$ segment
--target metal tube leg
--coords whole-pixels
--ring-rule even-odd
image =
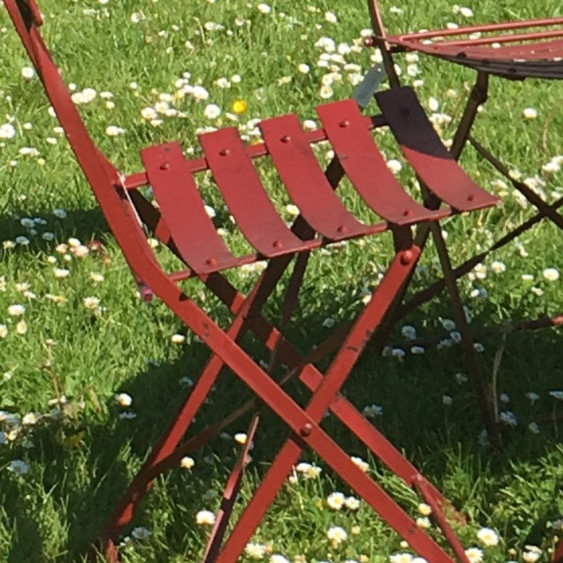
[[[427,535],[419,529],[406,513],[369,477],[359,469],[341,449],[325,435],[318,426],[311,426],[310,431],[306,438],[309,444],[328,464],[340,476],[379,514],[399,533],[404,537],[419,554],[434,563],[451,563],[452,559]],[[294,435],[289,439],[276,457],[267,474],[237,524],[216,563],[234,563],[238,558],[296,461],[303,447],[301,439]],[[311,417],[318,418],[315,411],[324,409],[324,404],[318,400],[315,404],[316,394],[307,410]],[[460,561],[467,562],[466,558],[460,557]]]
[[[218,377],[225,363],[217,356],[212,356],[171,426],[166,430],[126,492],[124,496],[116,507],[112,515],[100,534],[100,540],[107,545],[109,540],[115,540],[124,528],[132,519],[135,509],[150,487],[155,475],[153,469],[173,452],[184,435],[197,412],[210,392]],[[261,283],[276,275],[265,272],[246,300],[243,301],[227,333],[233,339],[239,338],[247,328],[247,317],[254,308],[260,308],[271,292],[270,283]]]
[[[412,526],[412,520],[368,477],[351,462],[349,458],[317,425],[324,413],[330,406],[374,329],[392,302],[416,262],[416,257],[403,252],[397,257],[373,298],[355,324],[336,357],[327,374],[322,380],[305,411],[313,422],[302,429],[301,438],[293,435],[280,451],[258,490],[244,512],[218,559],[219,563],[235,562],[296,461],[303,446],[303,440],[322,456],[333,469],[338,473],[421,554],[436,562],[452,560],[429,537]],[[411,265],[402,272],[398,271],[398,261],[404,265],[411,261]]]
[[[259,423],[259,414],[255,413],[250,424],[247,434],[247,441],[240,454],[239,459],[229,478],[224,492],[220,510],[216,516],[216,520],[206,547],[202,563],[214,563],[217,558],[229,520],[231,514],[240,488],[243,472],[247,462],[247,458]]]
[[[472,333],[467,321],[448,252],[439,224],[433,222],[431,229],[443,272],[446,286],[452,306],[452,313],[462,339],[462,345],[464,357],[475,391],[487,433],[492,444],[497,447],[501,445],[501,439],[498,427],[495,420],[491,395],[484,380],[480,364],[477,358]]]
[[[474,123],[479,106],[485,103],[488,97],[488,83],[489,75],[482,72],[478,72],[477,78],[468,100],[463,114],[453,139],[450,152],[455,159],[458,160],[469,137],[470,131]]]

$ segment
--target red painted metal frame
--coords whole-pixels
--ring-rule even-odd
[[[394,118],[395,105],[383,96],[379,97],[383,117],[365,120],[350,102],[331,104],[318,109],[327,131],[304,133],[294,116],[285,116],[261,122],[264,144],[246,148],[232,130],[200,136],[206,157],[187,161],[176,143],[147,148],[141,153],[146,170],[125,180],[96,147],[89,135],[38,32],[39,12],[33,1],[3,0],[62,125],[78,161],[137,280],[154,292],[209,348],[212,355],[173,423],[160,439],[100,535],[106,556],[113,561],[119,559],[114,545],[156,476],[179,462],[179,457],[206,444],[222,427],[250,410],[255,410],[256,404],[244,405],[179,446],[195,416],[218,379],[222,367],[227,367],[254,392],[258,402],[275,412],[292,431],[224,545],[222,541],[248,453],[245,448],[227,483],[222,508],[203,559],[207,563],[236,561],[305,445],[317,453],[332,469],[425,559],[438,563],[452,561],[452,556],[428,536],[371,477],[362,472],[319,425],[325,412],[330,410],[376,455],[433,507],[435,516],[458,561],[469,561],[445,517],[446,500],[403,456],[340,395],[340,391],[366,345],[392,311],[419,258],[420,248],[413,242],[409,226],[429,221],[438,228],[437,220],[452,213],[452,208],[426,209],[404,194],[384,208],[395,221],[364,226],[344,207],[333,191],[346,171],[373,209],[384,209],[374,196],[366,194],[371,174],[383,170],[377,149],[366,133],[374,124],[388,124],[417,173],[428,180],[429,187],[460,211],[495,204],[457,168],[457,164],[436,145],[415,96],[407,89],[396,90],[398,108],[415,120],[409,127]],[[336,333],[307,357],[301,357],[260,312],[296,253],[300,253],[292,280],[298,290],[310,250],[328,242],[382,232],[389,228],[394,233],[395,256],[369,302],[353,323]],[[235,257],[219,238],[205,211],[193,175],[204,169],[211,170],[230,210],[257,254]],[[250,163],[250,159],[269,154],[290,196],[298,203],[302,213],[290,230],[278,219]],[[178,287],[175,280],[194,274],[228,305],[234,315],[231,325],[224,330]],[[281,382],[276,382],[238,344],[246,331],[253,330],[277,360],[290,368]],[[269,265],[247,298],[240,294],[218,271],[267,256]],[[145,238],[144,226],[150,228],[189,268],[185,274],[169,275],[162,270]],[[340,155],[323,173],[311,149],[311,143],[329,138]],[[313,392],[306,407],[300,407],[284,389],[284,383],[295,377]],[[273,220],[266,226],[251,221],[235,190],[242,190],[239,197],[252,197],[261,213]],[[371,167],[352,157],[344,165],[350,126],[359,130],[351,149],[375,160]],[[156,210],[135,188],[151,183],[161,210]],[[380,175],[382,194],[398,193],[400,187],[388,173]],[[335,356],[324,376],[313,363],[329,351]],[[462,198],[435,173],[444,166]],[[429,143],[424,151],[417,141],[418,127]],[[255,413],[249,431],[250,438],[255,434],[260,417]]]
[[[563,17],[556,17],[468,26],[455,29],[439,29],[412,33],[388,34],[383,23],[378,0],[367,0],[376,37],[382,39],[374,41],[382,48],[387,70],[391,73],[390,80],[393,86],[397,86],[399,81],[392,67],[393,46],[441,57],[462,64],[472,59],[486,59],[490,65],[478,67],[478,76],[457,131],[450,152],[457,160],[467,141],[490,163],[513,184],[516,189],[540,212],[494,244],[490,249],[467,261],[455,269],[456,278],[467,272],[490,252],[503,246],[544,218],[548,218],[563,230],[563,216],[557,211],[562,205],[562,199],[549,205],[524,183],[510,177],[508,169],[483,146],[471,136],[470,131],[480,105],[486,102],[488,95],[488,76],[500,69],[503,77],[507,67],[495,66],[495,60],[504,60],[511,64],[527,63],[539,60],[558,68],[558,72],[550,72],[544,77],[537,66],[521,66],[511,78],[525,78],[529,76],[549,78],[563,78]],[[403,311],[411,310],[436,294],[445,284],[445,280],[441,280],[415,297]]]
[[[501,58],[505,52],[504,47],[498,47],[510,43],[524,43],[515,47],[510,47],[507,53],[516,53],[528,56],[532,59],[536,59],[537,50],[542,51],[544,47],[550,49],[553,43],[558,46],[560,42],[552,42],[551,39],[563,37],[563,29],[551,29],[540,31],[527,31],[523,33],[503,33],[523,29],[534,29],[540,27],[548,27],[563,26],[563,18],[549,18],[543,19],[509,22],[461,27],[454,29],[443,29],[395,35],[385,38],[392,42],[396,39],[398,44],[407,45],[414,45],[444,47],[447,53],[453,47],[477,47],[491,45],[491,47],[484,50],[487,55],[496,58]],[[492,35],[481,36],[482,33],[489,33]],[[457,39],[457,37],[467,37],[467,39]],[[555,49],[553,56],[557,56]],[[431,43],[434,39],[437,43]],[[497,32],[502,32],[499,36]],[[525,42],[534,42],[529,44]]]
[[[398,51],[416,51],[448,61],[466,66],[487,74],[512,79],[523,79],[530,77],[549,79],[563,79],[563,18],[558,17],[468,26],[455,29],[445,29],[389,35],[384,26],[378,0],[368,0],[369,7],[375,34],[367,43],[383,48],[385,65],[394,86],[399,83],[391,66],[391,53]]]
[[[562,204],[562,199],[549,205],[524,183],[511,178],[506,167],[470,135],[479,106],[487,102],[489,75],[512,79],[524,79],[528,77],[554,79],[563,79],[563,18],[548,18],[470,26],[449,30],[442,29],[412,33],[389,34],[385,28],[378,0],[367,0],[375,35],[367,44],[381,48],[384,66],[392,89],[389,96],[400,86],[400,79],[395,70],[394,53],[402,51],[416,51],[451,62],[471,67],[477,71],[477,78],[454,137],[450,152],[452,157],[457,160],[466,144],[470,142],[480,155],[501,172],[524,197],[538,209],[539,213],[500,239],[488,249],[455,268],[451,265],[446,246],[440,231],[430,224],[419,226],[415,240],[422,249],[431,233],[438,250],[444,274],[443,278],[413,297],[406,303],[396,309],[385,331],[381,331],[380,346],[390,327],[406,314],[447,288],[453,307],[453,312],[461,332],[465,358],[483,414],[483,419],[493,443],[500,445],[500,435],[492,407],[493,397],[482,375],[480,366],[473,348],[473,339],[464,317],[456,280],[494,250],[503,246],[542,219],[547,218],[561,228],[563,224],[563,215],[558,211]],[[428,193],[427,206],[435,208],[440,201]],[[557,317],[551,318],[551,325],[555,326]]]
[[[359,439],[400,477],[408,484],[417,488],[428,502],[437,506],[436,517],[445,530],[446,535],[451,535],[443,515],[443,508],[449,504],[390,444],[342,397],[338,397],[330,408],[339,419],[356,433]],[[303,359],[283,338],[279,333],[261,317],[248,313],[249,304],[223,277],[211,276],[205,281],[207,285],[229,305],[232,311],[236,315],[235,324],[240,323],[240,317],[244,316],[256,326],[244,327],[237,325],[240,330],[251,328],[271,350],[279,345],[280,355],[286,365],[295,370],[304,366]],[[223,426],[208,428],[174,451],[175,444],[179,441],[193,414],[187,410],[187,405],[175,423],[174,428],[163,434],[168,441],[166,453],[157,453],[159,460],[149,460],[132,485],[131,490],[130,502],[135,503],[135,495],[158,474],[166,469],[177,466],[182,456],[192,453],[202,439],[209,439],[210,434],[217,434]],[[191,395],[186,405],[200,397],[204,397],[215,381],[222,364],[214,362],[215,366],[208,366],[195,386],[204,385],[205,389],[200,393],[197,388]],[[302,370],[299,377],[311,390],[315,390],[323,376],[310,366],[308,370]],[[238,417],[249,409],[243,407],[233,416]],[[158,222],[158,212],[152,208],[156,216],[150,221],[154,224]],[[122,514],[125,507],[121,505],[116,513]],[[212,370],[212,380],[205,381]],[[238,329],[233,325],[229,331]],[[169,442],[175,436],[173,445]],[[264,279],[260,283],[261,287],[265,283]],[[270,280],[269,288],[273,287]],[[153,451],[158,452],[159,446]]]
[[[410,33],[388,34],[383,23],[378,0],[367,0],[375,31],[374,42],[386,49],[418,51],[433,56],[439,57],[468,66],[481,61],[489,64],[490,72],[505,76],[513,74],[517,78],[524,78],[531,69],[534,76],[542,76],[541,68],[525,64],[542,60],[550,65],[544,65],[544,78],[560,78],[563,71],[560,59],[563,55],[563,18],[559,17],[525,20],[467,26],[454,29],[439,29]],[[509,67],[505,65],[495,66],[495,62],[508,63]]]

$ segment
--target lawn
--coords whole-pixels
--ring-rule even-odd
[[[0,562],[81,562],[122,492],[192,386],[208,356],[204,347],[160,301],[142,302],[128,268],[79,169],[3,7],[0,11],[0,382]],[[502,331],[504,323],[562,313],[563,236],[556,226],[544,220],[477,266],[459,282],[487,380],[494,381],[504,445],[499,451],[488,446],[445,293],[411,313],[396,326],[382,355],[367,347],[344,393],[467,517],[467,525],[455,528],[473,562],[548,561],[563,527],[563,424],[563,352],[561,327],[530,331]],[[43,32],[91,134],[108,158],[126,174],[141,170],[140,148],[178,139],[188,155],[197,154],[196,134],[221,126],[237,125],[248,142],[256,141],[258,119],[293,112],[314,128],[315,105],[350,96],[379,53],[362,45],[370,23],[365,2],[200,0],[190,2],[147,0],[42,0]],[[246,550],[242,561],[330,563],[417,561],[408,546],[315,456],[306,450]],[[159,479],[122,539],[123,562],[195,562],[200,560],[224,483],[244,441],[248,416],[227,427],[218,439]],[[492,78],[490,99],[476,121],[474,135],[501,156],[503,163],[551,202],[563,196],[563,141],[562,86],[558,81],[507,81]],[[329,334],[333,325],[354,318],[391,259],[392,241],[387,234],[313,252],[298,307],[288,328],[291,340],[304,354]],[[461,164],[478,183],[503,200],[498,207],[444,220],[441,226],[456,265],[535,213],[509,183],[469,148],[462,155]],[[424,3],[408,0],[401,3],[384,2],[384,17],[391,31],[560,14],[548,0],[502,2],[470,0],[461,8],[443,0]],[[445,143],[452,137],[475,75],[471,70],[412,55],[399,60],[404,83],[413,86]],[[441,544],[445,542],[422,501],[329,418],[322,424]],[[239,513],[288,433],[284,425],[266,411],[262,419],[235,513]],[[193,427],[201,429],[251,397],[247,387],[225,372]],[[245,250],[218,192],[207,177],[204,195],[215,224],[235,250]],[[431,243],[425,251],[409,292],[423,288],[441,275],[437,254]],[[389,164],[403,184],[414,184],[394,144],[382,135],[378,138]],[[225,310],[194,281],[184,286],[200,305],[226,323]],[[228,272],[230,281],[247,292],[259,274],[259,267]],[[272,181],[270,194],[290,222],[296,212],[286,194]],[[281,290],[266,304],[267,317],[280,323]],[[165,265],[173,262],[155,240],[155,252]],[[267,361],[265,350],[249,339],[254,356]],[[359,203],[344,189],[345,203],[356,211]],[[308,396],[297,386],[290,390],[301,404]],[[330,156],[321,146],[317,156],[328,163]]]

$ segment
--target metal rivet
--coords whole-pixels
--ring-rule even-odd
[[[341,225],[337,227],[337,232],[343,234],[341,233],[346,233],[348,230],[346,226],[345,225]]]
[[[344,120],[339,123],[339,125],[342,129],[343,128],[349,127],[350,123],[350,121],[348,120]]]
[[[221,149],[219,152],[220,155],[223,156],[228,156],[230,154],[230,150],[228,149]]]
[[[272,245],[275,248],[283,248],[283,245],[281,241],[277,240],[273,242]]]
[[[467,197],[467,201],[471,202],[475,199],[473,194],[471,194]]]
[[[290,142],[291,140],[291,136],[289,135],[283,135],[285,136],[281,137],[281,142],[286,143]]]
[[[412,250],[407,250],[402,253],[401,258],[400,260],[402,265],[407,265],[411,263],[414,257]]]
[[[403,212],[403,216],[407,217],[412,215],[412,211],[410,210],[406,210]]]
[[[162,164],[161,162],[160,169],[163,170],[168,170],[170,168],[170,164],[167,162],[163,162]]]
[[[300,435],[304,437],[306,437],[310,435],[312,431],[313,427],[311,423],[306,423],[300,430]]]
[[[217,264],[217,260],[214,258],[208,258],[206,261],[206,265],[213,266],[215,266]]]

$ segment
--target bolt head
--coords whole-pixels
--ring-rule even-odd
[[[400,261],[404,265],[408,265],[412,262],[414,258],[414,254],[412,250],[406,250],[402,253]]]

